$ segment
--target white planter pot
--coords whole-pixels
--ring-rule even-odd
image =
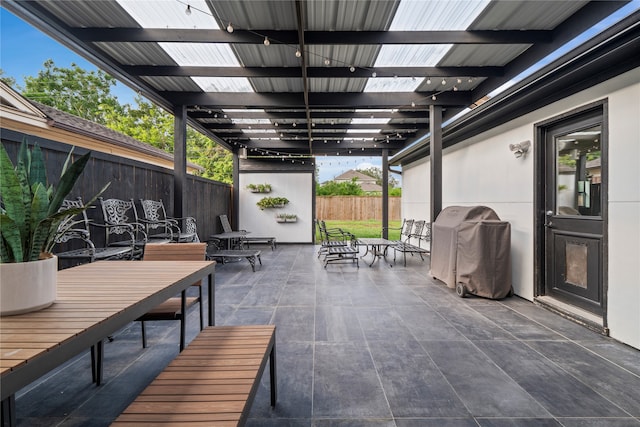
[[[57,274],[58,258],[50,254],[50,257],[42,260],[20,263],[7,263],[0,264],[0,316],[6,316],[26,313],[43,309],[49,306],[55,301],[57,293]]]

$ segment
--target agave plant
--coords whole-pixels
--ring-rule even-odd
[[[39,259],[42,253],[50,253],[55,243],[55,238],[61,223],[71,216],[81,212],[94,201],[95,197],[82,208],[61,209],[64,199],[70,192],[87,164],[91,153],[87,153],[74,162],[71,162],[73,148],[67,156],[57,187],[47,184],[45,164],[42,152],[36,143],[30,151],[27,147],[26,141],[23,141],[18,154],[17,165],[13,165],[4,146],[0,152],[0,263],[13,263],[35,261]],[[99,192],[101,193],[107,188],[108,184]]]

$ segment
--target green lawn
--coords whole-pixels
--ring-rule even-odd
[[[381,221],[370,220],[366,221],[350,221],[326,220],[325,222],[328,229],[333,228],[339,228],[345,231],[347,231],[359,238],[376,238],[381,237],[381,230],[382,226]],[[400,240],[400,230],[389,230],[389,234],[388,238],[391,240]],[[395,228],[399,228],[402,223],[401,219],[396,221],[389,221],[389,227]],[[321,239],[316,228],[316,230],[316,240]]]

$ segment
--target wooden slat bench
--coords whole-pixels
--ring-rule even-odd
[[[275,325],[252,325],[248,326],[226,326],[205,328],[158,376],[126,409],[111,425],[118,427],[153,425],[166,427],[171,426],[244,426],[268,359],[270,363],[271,406],[275,406],[277,395],[275,333]]]

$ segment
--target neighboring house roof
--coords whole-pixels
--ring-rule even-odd
[[[36,130],[50,127],[63,130],[75,135],[80,135],[106,143],[101,145],[91,144],[89,140],[85,146],[77,140],[69,141],[59,137],[62,135],[47,135],[40,131],[38,135],[70,144],[125,157],[132,158],[131,151],[139,153],[145,158],[133,158],[137,160],[148,162],[151,157],[162,161],[154,162],[166,167],[172,167],[174,158],[172,154],[96,123],[59,110],[36,101],[27,99],[2,82],[0,82],[0,110],[3,119],[2,127],[10,127],[10,120],[33,126]],[[192,171],[196,170],[200,171],[204,170],[201,166],[188,162],[187,167]],[[27,133],[26,128],[15,129]],[[120,151],[113,147],[119,147],[125,150]]]
[[[362,173],[355,170],[349,170],[334,178],[334,181],[339,182],[346,181],[350,181],[355,177],[359,183],[368,183],[373,182],[375,185],[376,179],[367,175]]]
[[[367,175],[362,173],[355,170],[349,170],[338,176],[333,180],[336,182],[350,182],[355,178],[357,183],[359,184],[363,191],[368,192],[382,192],[382,187],[376,183],[376,179]]]

